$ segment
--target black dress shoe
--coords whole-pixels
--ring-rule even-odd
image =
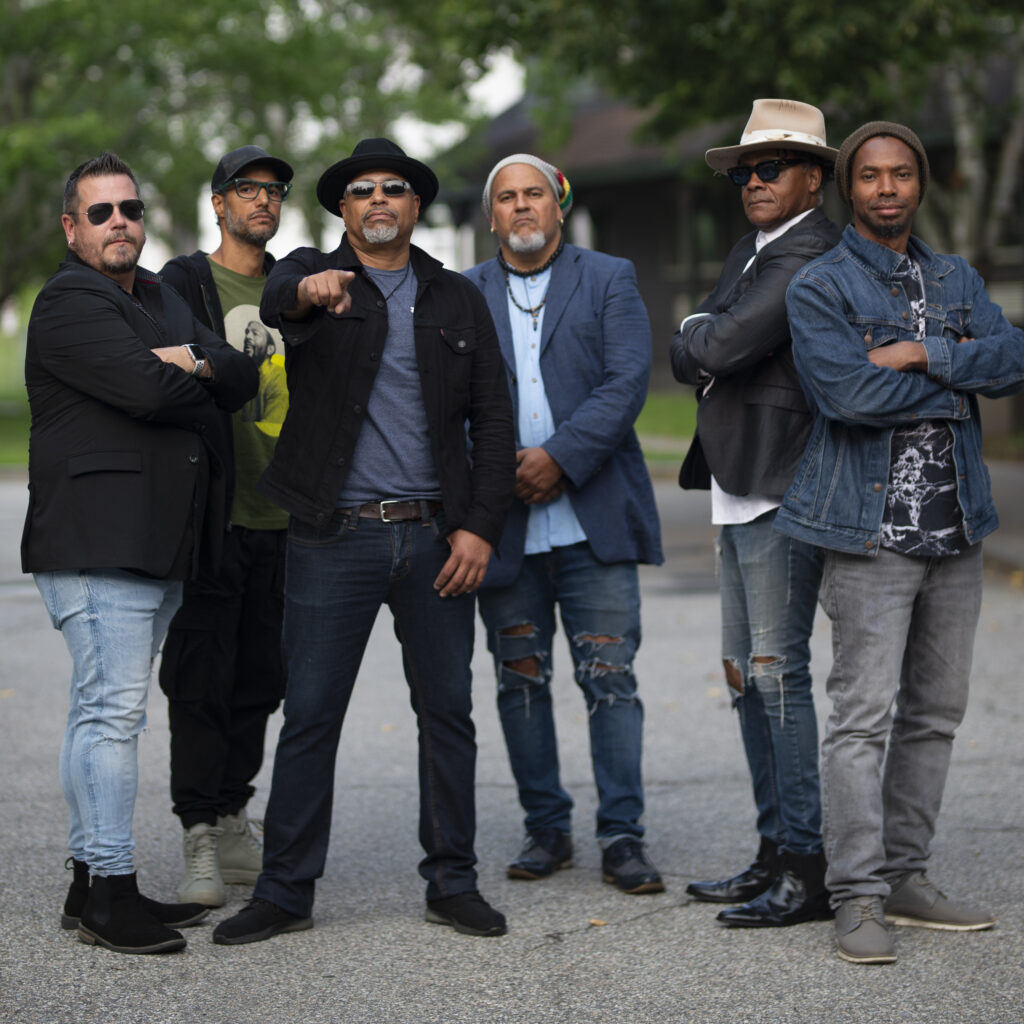
[[[824,858],[821,854],[805,856],[782,854],[780,858],[781,871],[766,891],[747,903],[721,911],[716,918],[722,924],[734,927],[782,927],[813,920],[824,920],[833,917],[833,912],[829,906],[828,893],[823,884],[824,870]]]
[[[573,849],[571,835],[552,829],[538,829],[528,833],[523,847],[518,857],[507,867],[507,877],[511,879],[535,880],[551,875],[557,870],[572,867]]]
[[[745,903],[759,896],[769,888],[778,873],[776,844],[763,836],[756,857],[747,869],[732,877],[721,881],[699,881],[690,883],[686,888],[686,892],[699,901],[718,903]]]
[[[658,871],[648,858],[641,840],[631,837],[624,837],[605,849],[602,856],[602,877],[604,882],[616,885],[621,891],[631,894],[661,893],[666,888]]]

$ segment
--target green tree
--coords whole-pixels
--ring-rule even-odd
[[[252,141],[287,156],[299,172],[292,200],[303,209],[312,239],[319,240],[322,219],[313,188],[319,170],[348,152],[359,138],[386,133],[403,114],[440,122],[460,115],[464,107],[460,67],[438,62],[419,68],[407,62],[410,50],[396,21],[375,5],[333,0],[236,0],[230,5],[138,0],[2,0],[4,30],[0,35],[0,219],[0,301],[54,271],[65,246],[58,222],[63,185],[71,168],[106,148],[119,153],[139,175],[148,204],[147,229],[181,252],[194,247],[197,236],[196,196],[220,151]]]
[[[1024,18],[1019,4],[984,0],[965,5],[954,0],[905,0],[898,4],[869,0],[848,4],[817,0],[656,0],[439,0],[428,7],[412,0],[386,0],[417,39],[416,53],[454,64],[508,48],[527,66],[527,89],[546,114],[546,124],[564,124],[572,84],[583,76],[650,111],[647,132],[661,138],[699,124],[723,120],[723,141],[733,141],[756,95],[803,98],[827,110],[831,139],[839,139],[865,119],[901,120],[914,125],[926,104],[935,118],[947,118],[956,153],[953,165],[936,168],[922,227],[936,243],[982,263],[998,241],[1018,188],[1024,140]],[[446,26],[439,39],[436,25]]]

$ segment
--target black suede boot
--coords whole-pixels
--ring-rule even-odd
[[[128,875],[97,876],[92,879],[88,896],[78,926],[79,939],[88,944],[100,945],[115,952],[134,954],[169,952],[183,949],[187,943],[183,937],[160,922],[146,909],[137,888],[135,872]]]
[[[742,905],[721,911],[716,919],[723,924],[735,927],[782,927],[807,921],[827,919],[833,917],[824,883],[826,864],[824,853],[803,855],[780,851],[777,858],[778,874],[768,889],[756,898]]]
[[[69,857],[65,863],[65,868],[73,871],[73,879],[69,888],[61,917],[61,927],[69,931],[77,928],[89,894],[90,878],[87,864]],[[140,896],[144,908],[161,923],[171,928],[181,928],[196,925],[206,918],[210,909],[199,903],[187,903],[183,904],[161,903],[144,896]]]

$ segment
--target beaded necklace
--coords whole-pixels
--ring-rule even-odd
[[[562,252],[564,247],[564,235],[560,240],[556,249],[544,264],[539,267],[524,271],[511,266],[503,257],[499,248],[497,255],[497,259],[503,271],[509,297],[515,307],[522,312],[532,317],[532,327],[535,333],[538,328],[538,317],[546,302],[550,282],[545,292],[544,298],[535,306],[530,307],[521,305],[513,293],[510,281],[510,273],[524,279],[541,274],[551,266]]]

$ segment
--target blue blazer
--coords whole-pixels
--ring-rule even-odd
[[[631,261],[566,244],[552,271],[544,312],[540,359],[544,388],[557,429],[542,446],[563,469],[565,490],[596,558],[604,563],[633,562],[659,564],[663,561],[659,521],[650,479],[633,425],[646,399],[652,358],[649,322]],[[508,377],[518,437],[518,399],[515,357],[508,311],[508,295],[504,273],[495,258],[464,272],[483,292],[493,317]],[[529,505],[516,498],[483,586],[504,586],[514,581],[522,564]]]

